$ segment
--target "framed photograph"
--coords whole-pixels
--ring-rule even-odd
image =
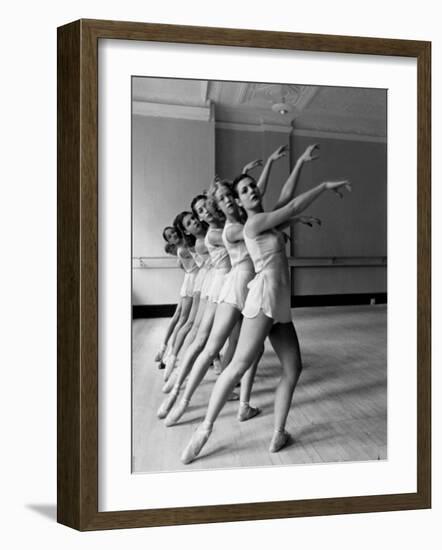
[[[58,28],[58,521],[79,531],[427,508],[431,506],[430,248],[431,44],[427,42],[90,20],[80,20]]]

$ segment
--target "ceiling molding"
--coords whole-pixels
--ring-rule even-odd
[[[278,125],[265,123],[255,124],[236,122],[215,122],[215,128],[217,129],[236,130],[240,131],[259,132],[263,132],[267,131],[278,132],[288,134],[292,132],[292,127],[288,126]]]
[[[387,143],[387,138],[383,136],[376,136],[352,133],[340,132],[324,131],[316,130],[298,129],[294,129],[292,135],[296,136],[317,138],[334,139],[353,141],[358,141],[380,143]]]
[[[201,107],[197,106],[175,105],[137,101],[134,101],[132,105],[134,115],[163,118],[171,118],[195,120],[206,121],[210,121],[213,110],[211,105]]]
[[[235,122],[215,122],[215,129],[234,130],[248,132],[277,132],[286,134],[290,134],[294,136],[307,137],[314,139],[322,138],[327,139],[335,139],[353,141],[380,143],[387,143],[387,138],[382,136],[375,136],[352,133],[300,129],[294,129],[290,126],[286,126],[262,123],[260,124],[254,124]]]

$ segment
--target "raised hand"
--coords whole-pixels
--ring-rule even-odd
[[[319,144],[313,144],[308,146],[300,158],[303,162],[309,162],[315,160],[319,158],[319,154],[318,154],[320,146]]]
[[[340,181],[335,181],[325,182],[325,188],[332,191],[337,194],[340,198],[344,198],[344,195],[343,191],[346,190],[346,191],[351,192],[352,189],[351,184],[348,180],[338,180]]]
[[[282,145],[284,146],[281,146],[276,150],[269,156],[269,160],[274,161],[278,160],[286,155],[288,148],[288,146],[286,145]]]
[[[242,171],[242,173],[246,174],[253,169],[259,166],[261,166],[263,165],[263,161],[260,159],[256,159],[245,165]]]
[[[299,216],[298,221],[303,224],[313,227],[315,224],[319,226],[323,224],[322,223],[320,219],[312,216]]]

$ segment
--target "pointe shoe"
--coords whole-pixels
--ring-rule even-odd
[[[186,400],[182,399],[169,413],[165,421],[165,425],[168,427],[172,426],[178,422],[186,410],[189,403],[190,402]]]
[[[166,345],[163,344],[160,348],[155,356],[155,362],[162,362],[164,354],[165,354],[166,350]]]
[[[290,440],[290,435],[287,431],[283,430],[284,431],[280,431],[274,432],[270,445],[269,450],[271,452],[277,452],[287,445]]]
[[[165,418],[171,409],[175,402],[177,398],[178,394],[178,390],[171,393],[170,393],[168,397],[163,401],[159,408],[157,412],[157,417],[161,419]]]
[[[176,376],[170,376],[168,380],[165,383],[162,388],[162,392],[165,393],[169,393],[172,389],[174,385],[176,380]]]
[[[261,409],[257,407],[252,407],[248,404],[241,404],[238,410],[237,419],[241,422],[246,421],[252,418],[253,418],[261,413]]]
[[[227,401],[238,401],[240,398],[239,394],[237,392],[233,391],[228,395]]]
[[[191,440],[187,446],[184,450],[181,456],[181,460],[184,464],[188,464],[194,461],[197,457],[208,440],[210,436],[212,430],[201,425],[194,433]]]

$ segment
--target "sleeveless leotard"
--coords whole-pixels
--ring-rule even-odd
[[[249,291],[244,308],[242,312],[244,317],[253,318],[261,311],[276,322],[285,323],[291,322],[290,300],[291,296],[289,271],[288,262],[285,250],[285,243],[281,232],[275,229],[263,232],[252,238],[247,236],[247,222],[243,232],[245,243],[254,264],[256,275],[248,285]]]
[[[180,294],[181,297],[193,297],[194,284],[198,271],[198,267],[196,263],[189,250],[183,247],[179,247],[177,251],[177,256],[180,261],[185,272],[184,279],[181,287]]]
[[[224,245],[214,245],[210,243],[209,236],[215,233],[222,234],[223,228],[209,228],[205,238],[205,244],[209,252],[213,268],[213,276],[208,293],[208,301],[217,302],[221,290],[225,279],[226,274],[230,271],[231,266],[228,252]]]
[[[244,307],[248,291],[248,284],[253,278],[255,274],[253,264],[245,244],[243,240],[233,242],[228,240],[227,235],[228,226],[236,225],[242,227],[244,226],[238,222],[226,222],[222,235],[223,241],[230,257],[232,267],[230,272],[226,275],[225,280],[218,299],[219,303],[228,303],[234,306],[241,311]]]

